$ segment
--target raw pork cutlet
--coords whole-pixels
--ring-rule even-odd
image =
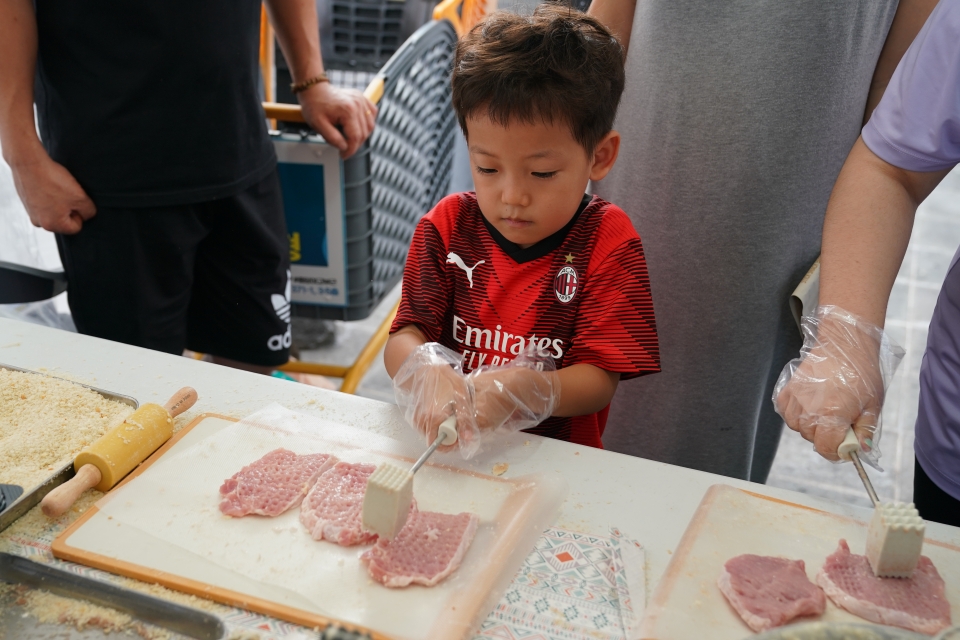
[[[930,635],[935,634],[951,624],[950,606],[945,595],[945,585],[936,568],[928,557],[922,555],[911,578],[878,578],[874,574],[865,555],[851,554],[847,542],[841,538],[837,551],[828,557],[816,580],[834,603],[857,616],[873,622],[895,626]]]
[[[301,505],[300,520],[315,540],[325,539],[343,546],[350,546],[372,542],[377,539],[377,534],[363,529],[362,524],[362,507],[367,481],[376,468],[373,464],[339,462],[321,475]]]
[[[475,534],[478,522],[477,514],[463,513],[455,515],[427,512],[411,512],[405,525],[392,541],[381,538],[375,546],[362,554],[361,558],[373,578],[388,587],[405,587],[413,583],[432,587],[458,568]]]
[[[809,580],[802,560],[790,560],[785,558],[744,554],[728,560],[718,581],[719,588],[730,604],[751,629],[758,632],[782,625],[799,616],[820,615],[825,611],[826,600],[823,591]]]
[[[246,466],[222,484],[219,491],[223,498],[219,507],[224,514],[235,517],[240,517],[251,514],[277,516],[297,505],[319,476],[338,461],[329,454],[316,454],[298,455],[291,451],[281,448],[268,453],[258,460]]]

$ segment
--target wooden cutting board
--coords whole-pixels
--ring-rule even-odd
[[[478,532],[459,569],[434,588],[388,589],[370,579],[358,559],[365,546],[344,548],[329,542],[312,540],[298,520],[298,507],[276,518],[253,516],[235,519],[220,515],[218,487],[225,478],[280,445],[300,453],[329,452],[348,462],[406,459],[384,437],[316,419],[309,438],[257,429],[224,417],[204,415],[189,425],[60,536],[51,545],[57,557],[143,580],[311,627],[336,622],[382,639],[467,638],[499,599],[542,530],[552,522],[566,492],[553,478],[497,478],[443,465],[426,465],[417,475],[414,492],[421,509],[445,512],[472,511],[481,516]]]
[[[813,581],[827,556],[836,550],[840,538],[846,539],[853,553],[864,553],[867,523],[724,485],[714,485],[708,490],[687,529],[648,605],[641,626],[641,638],[664,640],[703,638],[714,640],[739,640],[753,633],[728,604],[716,584],[724,563],[732,557],[748,553],[804,560],[808,577]],[[946,594],[951,605],[954,622],[960,621],[960,547],[927,538],[922,553],[931,558],[946,583]],[[827,609],[821,621],[864,621],[838,608],[828,599]]]

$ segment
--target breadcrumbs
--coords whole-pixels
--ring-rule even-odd
[[[28,491],[74,459],[75,455],[133,412],[133,408],[125,404],[107,399],[95,391],[67,381],[36,374],[0,369],[0,483],[16,484]]]
[[[26,614],[34,618],[41,624],[60,624],[70,626],[81,632],[90,629],[97,629],[106,634],[129,632],[146,640],[169,640],[174,636],[167,630],[138,621],[129,615],[110,608],[96,605],[83,601],[63,597],[44,591],[19,586],[14,588],[14,593],[5,599],[22,608]]]
[[[28,598],[24,597],[25,587],[0,583],[0,607],[16,602],[25,607],[25,612],[43,622],[50,621],[82,628],[97,627],[108,633],[112,630],[122,630],[125,638],[132,633],[148,640],[164,640],[169,637],[178,638],[182,636],[143,623],[119,612],[94,606],[80,600],[32,595]],[[24,540],[37,540],[57,535],[96,503],[103,495],[100,491],[90,490],[83,494],[67,513],[53,521],[43,515],[39,506],[35,507],[0,534],[0,552],[16,553]],[[171,590],[156,584],[151,584],[120,576],[113,575],[108,578],[110,583],[169,601],[223,616],[234,610],[229,607],[192,595]],[[49,562],[47,554],[30,557],[36,562]],[[19,590],[18,596],[12,599],[4,598],[13,589]],[[7,640],[0,634],[0,640]]]
[[[0,533],[0,551],[17,555],[21,554],[19,547],[25,541],[51,540],[69,526],[99,500],[104,494],[93,488],[84,492],[67,512],[53,520],[43,514],[39,505],[31,509],[25,514]],[[31,558],[38,561],[44,561],[40,558]]]

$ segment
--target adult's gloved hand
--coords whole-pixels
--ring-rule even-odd
[[[521,355],[505,365],[479,368],[468,375],[468,380],[472,382],[474,402],[474,431],[459,427],[459,433],[464,442],[460,447],[464,457],[470,458],[479,450],[481,440],[490,438],[494,434],[510,433],[533,427],[552,415],[559,402],[560,394],[560,383],[552,358],[543,358]]]
[[[437,343],[426,343],[415,348],[407,357],[394,377],[393,382],[396,400],[407,422],[423,435],[427,444],[431,444],[437,437],[440,423],[456,412],[458,420],[458,434],[465,430],[477,430],[473,415],[473,388],[462,370],[461,355]],[[458,444],[441,446],[438,451],[448,451],[458,446]]]
[[[803,317],[802,326],[805,338],[800,358],[793,360],[785,366],[774,389],[773,398],[777,412],[783,417],[788,427],[800,433],[803,438],[813,443],[817,453],[830,460],[839,461],[837,450],[851,426],[855,431],[865,458],[875,466],[879,458],[880,416],[886,388],[904,353],[880,328],[836,306],[820,306],[814,315]]]

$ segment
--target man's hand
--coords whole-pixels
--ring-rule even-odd
[[[373,129],[378,108],[357,91],[333,87],[329,82],[320,82],[297,94],[305,121],[329,143],[338,148],[344,158],[351,156],[370,135]],[[314,0],[266,0],[266,7],[285,58],[295,81],[301,81],[318,76],[323,70],[320,48],[318,19]],[[336,129],[338,124],[343,130],[343,135]]]
[[[327,81],[312,86],[297,94],[305,121],[328,142],[339,149],[343,158],[352,156],[373,131],[378,108],[359,91],[334,87]],[[343,128],[343,134],[336,128],[337,124]]]
[[[44,152],[39,152],[32,159],[22,162],[12,162],[11,167],[16,188],[33,225],[49,231],[70,235],[80,231],[85,221],[96,215],[96,206],[72,175],[61,165],[55,162]]]
[[[789,428],[799,432],[803,438],[813,443],[819,454],[832,461],[840,460],[837,451],[849,428],[853,428],[865,452],[874,449],[879,417],[885,393],[884,360],[890,376],[903,351],[895,346],[882,348],[882,329],[835,307],[819,308],[816,318],[804,318],[806,338],[799,364],[789,362],[777,384],[778,392],[774,399],[776,408]]]

